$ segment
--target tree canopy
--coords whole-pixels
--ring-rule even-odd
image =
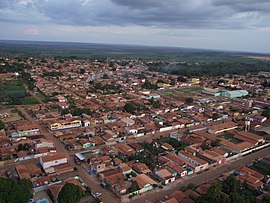
[[[58,202],[61,203],[78,203],[83,196],[85,195],[83,190],[78,186],[70,183],[66,183],[62,189],[61,190],[58,196]]]
[[[262,116],[264,116],[268,118],[269,120],[270,116],[270,109],[269,108],[265,109],[262,113]]]
[[[4,178],[0,178],[0,203],[27,203],[30,198],[32,197],[32,185],[30,181],[24,179],[17,182],[11,179]]]
[[[234,175],[230,175],[224,182],[215,184],[210,187],[205,195],[201,196],[198,200],[199,203],[214,203],[218,202],[223,203],[254,203],[257,201],[255,200],[256,194],[252,191],[247,188],[244,183],[241,183],[239,180],[238,181]]]
[[[157,90],[158,88],[159,87],[155,84],[150,83],[152,82],[146,81],[144,81],[146,82],[142,84],[142,88],[151,90],[152,89]]]
[[[5,126],[4,121],[3,123],[0,119],[0,130],[4,129]]]

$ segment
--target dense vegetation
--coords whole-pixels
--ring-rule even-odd
[[[5,126],[4,121],[3,123],[0,119],[0,130],[4,129]]]
[[[140,111],[145,110],[147,110],[147,107],[143,106],[140,105],[135,103],[136,102],[126,102],[125,107],[124,105],[123,110],[131,114],[133,114]]]
[[[196,77],[201,76],[222,76],[226,74],[239,74],[256,73],[260,71],[270,71],[270,62],[260,61],[251,61],[245,62],[244,58],[243,61],[235,62],[223,62],[201,63],[173,63],[175,64],[164,63],[158,62],[160,63],[149,63],[148,66],[148,70],[174,74],[177,75],[181,75],[189,77],[194,76]]]
[[[32,186],[30,181],[26,180],[20,180],[17,182],[11,179],[1,178],[0,179],[0,202],[3,203],[27,203],[28,201],[32,196]]]
[[[74,107],[76,108],[70,108],[62,110],[61,113],[62,115],[70,113],[74,116],[81,116],[83,114],[91,115],[91,113],[92,113],[90,109],[86,108],[78,108]]]
[[[61,190],[58,196],[58,202],[61,203],[78,203],[82,197],[83,198],[85,196],[85,192],[78,186],[70,183],[66,183],[62,189]]]
[[[268,118],[269,120],[270,116],[270,109],[268,108],[267,108],[262,112],[262,116],[264,116]]]
[[[262,161],[258,161],[253,163],[250,167],[250,168],[259,172],[266,176],[270,174],[270,164],[266,162],[265,163],[263,159]]]
[[[121,86],[119,86],[115,84],[104,84],[104,85],[100,83],[89,82],[92,84],[90,91],[89,89],[89,92],[94,93],[98,92],[99,91],[103,94],[107,95],[108,94],[112,94],[121,93],[122,91],[120,87]]]
[[[224,182],[220,183],[214,184],[209,188],[207,193],[199,198],[197,202],[202,203],[214,203],[218,202],[223,203],[255,203],[256,201],[255,196],[256,198],[256,193],[255,193],[249,189],[246,185],[242,183],[238,180],[236,178],[234,175],[230,175]]]
[[[152,84],[152,83],[146,80],[145,83],[142,84],[142,88],[152,90],[153,89],[154,90],[158,89],[158,86],[156,84]]]

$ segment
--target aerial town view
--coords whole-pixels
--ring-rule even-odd
[[[270,26],[270,1],[234,1],[208,0],[195,1],[171,0],[167,2],[159,0],[152,1],[92,0],[1,0],[0,6],[0,203],[183,203],[270,203]]]

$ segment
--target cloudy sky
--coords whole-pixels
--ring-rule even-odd
[[[88,42],[95,43],[127,44],[150,45],[184,47],[203,48],[227,50],[237,50],[263,52],[270,53],[270,0],[0,0],[0,39],[17,40],[60,41]]]

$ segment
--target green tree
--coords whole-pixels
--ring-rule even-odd
[[[109,78],[108,74],[105,73],[102,78],[103,79],[109,79]]]
[[[85,73],[85,69],[81,68],[79,72],[79,74],[84,74]]]
[[[237,192],[239,191],[241,186],[241,182],[239,180],[238,181],[234,175],[231,175],[223,182],[222,187],[224,192],[228,194],[230,193]]]
[[[262,203],[270,203],[270,195],[264,195],[262,201]]]
[[[20,143],[18,146],[18,151],[24,150],[23,149],[23,144]]]
[[[78,203],[80,200],[84,195],[84,191],[78,186],[70,183],[66,183],[61,190],[58,196],[58,202],[61,203]]]
[[[216,141],[212,141],[210,145],[213,147],[220,146],[220,140],[214,140]]]
[[[187,82],[187,78],[182,76],[179,76],[177,79],[178,82]]]
[[[155,84],[152,84],[152,83],[146,80],[145,83],[142,84],[142,88],[151,90],[152,89],[157,90],[158,88],[159,87]]]
[[[32,196],[32,185],[30,181],[28,180],[20,180],[17,182],[16,182],[13,180],[12,179],[0,178],[0,202],[3,203],[27,203],[28,201]]]
[[[125,111],[132,114],[136,111],[136,105],[135,107],[134,103],[130,102],[127,102],[124,107],[124,111]]]
[[[268,108],[267,108],[262,112],[262,116],[264,116],[268,118],[269,120],[270,116],[270,109]]]
[[[0,130],[4,129],[5,126],[4,121],[3,123],[0,119]]]
[[[193,103],[193,98],[189,97],[190,98],[186,98],[186,103],[190,103],[189,104]]]
[[[30,147],[31,146],[27,143],[26,142],[23,146],[23,150],[25,151],[29,151]]]
[[[139,190],[140,188],[137,182],[135,181],[133,181],[129,189],[129,193],[131,193]]]

